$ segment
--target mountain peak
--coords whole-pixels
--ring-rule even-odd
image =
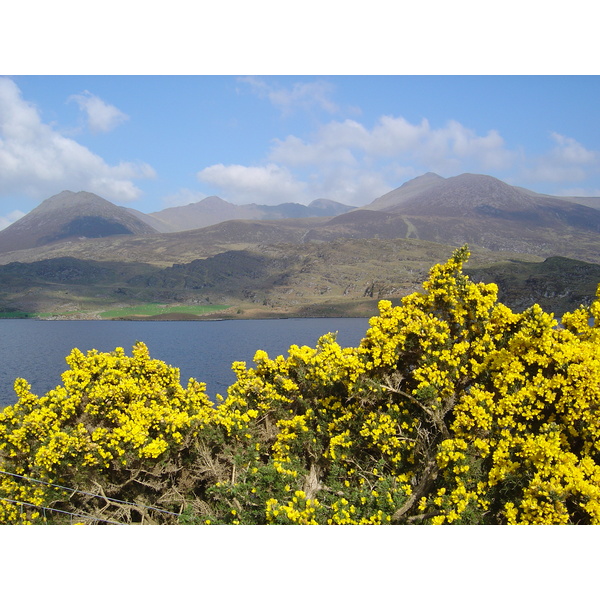
[[[355,208],[355,207],[343,204],[333,200],[323,198],[319,198],[312,201],[308,204],[308,208],[316,215],[331,216],[337,216]]]
[[[514,187],[492,176],[480,174],[464,173],[453,177],[428,179],[428,184],[416,185],[415,179],[407,183],[412,184],[407,193],[402,187],[388,194],[395,204],[388,203],[383,210],[390,212],[411,215],[446,217],[471,217],[474,213],[489,215],[507,211],[516,214],[529,210],[532,205],[532,198]]]
[[[201,205],[206,208],[222,208],[231,204],[217,196],[209,196],[195,204]]]
[[[424,174],[416,177],[404,183],[401,187],[411,187],[415,185],[420,185],[424,183],[439,182],[445,179],[445,178],[433,172],[428,172]]]
[[[395,206],[409,200],[414,196],[427,189],[433,188],[446,181],[444,178],[432,172],[428,172],[406,182],[399,187],[376,199],[370,204],[362,208],[373,210],[385,210],[389,207]]]
[[[460,222],[460,227],[465,227],[467,222],[471,223],[470,228],[485,231],[492,221],[496,229],[510,225],[515,231],[519,228],[535,227],[559,230],[566,226],[596,232],[600,230],[600,212],[557,197],[537,195],[506,183],[492,176],[480,174],[464,173],[459,175],[438,181],[431,185],[419,186],[407,192],[401,188],[387,195],[391,200],[395,200],[395,204],[389,203],[379,209],[386,213],[405,217],[423,219],[446,219]],[[444,226],[451,228],[449,220]]]
[[[97,195],[86,191],[73,192],[69,190],[63,190],[63,191],[45,200],[31,212],[49,209],[54,210],[63,207],[75,208],[81,210],[83,206],[88,206],[93,205],[107,207],[111,206],[114,207],[112,203]]]
[[[139,235],[156,233],[155,229],[138,218],[124,208],[117,206],[95,194],[83,191],[75,192],[65,190],[47,199],[23,217],[0,232],[0,252],[31,248],[59,241],[72,239],[105,237],[115,235]]]

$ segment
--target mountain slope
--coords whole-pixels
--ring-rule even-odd
[[[600,232],[600,211],[562,198],[533,193],[507,184],[491,176],[471,174],[463,174],[458,176],[442,180],[421,189],[408,197],[406,195],[394,204],[387,204],[383,210],[396,214],[402,214],[407,216],[465,218],[472,219],[503,219],[518,224],[525,224],[536,227],[557,227],[566,225],[589,231]],[[377,201],[364,208],[374,208]]]
[[[568,199],[540,194],[509,185],[495,178],[484,175],[465,174],[446,179],[431,173],[409,182],[359,210],[331,219],[320,231],[321,235],[325,233],[330,237],[338,230],[350,237],[359,237],[367,231],[370,237],[409,237],[458,245],[465,243],[475,244],[496,251],[509,251],[527,253],[543,256],[560,255],[600,263],[600,211]]]
[[[144,213],[132,208],[126,206],[125,210],[129,213],[148,225],[153,228],[156,232],[161,233],[167,233],[175,230],[170,226],[164,222],[156,218],[149,214]]]
[[[64,191],[47,199],[29,213],[0,232],[0,252],[5,252],[38,247],[62,241],[77,240],[84,238],[99,238],[118,235],[145,235],[156,233],[155,229],[124,209],[92,193]]]
[[[434,189],[445,181],[444,178],[434,173],[429,172],[421,176],[415,178],[406,182],[398,188],[391,191],[376,199],[371,203],[363,208],[371,210],[386,210],[390,207],[397,206],[426,191]]]
[[[132,262],[100,262],[69,258],[57,258],[30,263],[12,263],[0,267],[0,313],[31,312],[77,313],[80,318],[90,318],[112,307],[134,306],[149,302],[167,305],[171,314],[177,313],[180,305],[226,304],[232,307],[225,317],[308,316],[367,316],[375,311],[378,299],[387,298],[395,301],[420,288],[429,268],[450,255],[455,248],[419,240],[339,239],[331,242],[262,245],[251,250],[227,251],[214,256],[164,268]],[[600,278],[600,265],[556,257],[541,261],[523,256],[474,250],[466,271],[474,281],[496,282],[500,288],[500,300],[516,311],[538,302],[544,309],[560,314],[592,301]]]
[[[77,313],[80,318],[90,318],[112,307],[133,306],[149,302],[169,305],[176,314],[178,305],[226,304],[234,307],[230,313],[241,316],[368,316],[376,310],[377,299],[399,298],[419,288],[431,266],[449,256],[455,248],[418,240],[357,240],[339,239],[331,242],[262,244],[247,250],[233,250],[163,268],[129,261],[98,261],[59,257],[28,263],[16,262],[0,266],[0,313],[23,312]],[[472,257],[473,267],[488,266],[511,257],[475,250]]]

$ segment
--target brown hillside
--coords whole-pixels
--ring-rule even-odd
[[[93,238],[128,235],[145,235],[156,233],[155,229],[124,209],[92,193],[64,191],[44,201],[29,213],[0,232],[0,253],[43,246],[52,243]]]

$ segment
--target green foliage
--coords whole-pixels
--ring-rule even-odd
[[[20,402],[0,413],[0,469],[93,492],[132,503],[126,511],[114,501],[77,500],[75,494],[51,494],[46,487],[5,475],[0,480],[3,497],[40,506],[72,507],[73,511],[118,521],[173,522],[214,524],[600,523],[600,327],[589,326],[590,319],[600,320],[600,300],[564,316],[561,326],[537,305],[517,314],[498,301],[495,284],[473,283],[462,271],[469,254],[465,246],[443,265],[433,266],[423,292],[406,296],[398,307],[384,300],[358,348],[341,348],[332,333],[322,337],[315,348],[291,345],[286,356],[272,358],[259,349],[252,368],[241,362],[232,364],[237,380],[214,406],[207,400],[201,384],[191,381],[186,390],[178,384],[178,371],[150,358],[144,345],[136,345],[131,359],[120,349],[110,354],[72,352],[63,386],[40,398],[31,394],[25,381],[15,383]],[[3,522],[38,522],[40,510],[29,507],[22,513],[6,502],[0,506]],[[148,506],[170,511],[166,513],[152,512]]]

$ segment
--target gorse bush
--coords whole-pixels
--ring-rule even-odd
[[[146,347],[138,342],[130,359],[121,348],[110,354],[73,351],[67,360],[71,370],[63,374],[63,385],[38,398],[23,379],[14,384],[20,400],[0,413],[0,519],[6,523],[62,522],[66,517],[50,508],[117,522],[248,524],[559,523],[600,524],[600,326],[600,300],[564,316],[560,325],[536,305],[518,315],[497,301],[497,286],[472,282],[461,270],[469,255],[466,247],[456,251],[446,264],[433,266],[423,292],[406,296],[398,307],[384,300],[358,348],[340,348],[333,334],[322,336],[315,348],[291,346],[286,356],[272,358],[259,349],[250,368],[240,362],[232,364],[237,380],[213,406],[204,393],[204,385],[191,380],[185,390],[179,383],[178,370],[150,358]]]
[[[72,512],[109,515],[101,518],[131,519],[131,507],[118,503],[113,506],[108,497],[143,504],[157,499],[156,492],[174,489],[174,479],[186,454],[179,452],[188,442],[194,420],[213,408],[204,392],[204,385],[191,381],[186,390],[179,383],[179,371],[157,360],[151,360],[144,344],[137,344],[128,358],[120,347],[113,353],[88,352],[87,357],[75,348],[66,359],[71,369],[62,375],[63,384],[42,397],[32,394],[26,381],[19,379],[14,383],[19,402],[0,413],[0,469],[23,477],[3,476],[0,480],[0,496],[10,499]],[[5,522],[37,521],[42,512],[34,506],[24,512],[17,503],[0,502],[0,519]],[[90,495],[73,494],[59,486],[87,491]],[[54,485],[42,485],[30,479],[40,480]],[[137,516],[144,515],[143,509],[136,509]],[[101,501],[91,493],[107,499]]]

